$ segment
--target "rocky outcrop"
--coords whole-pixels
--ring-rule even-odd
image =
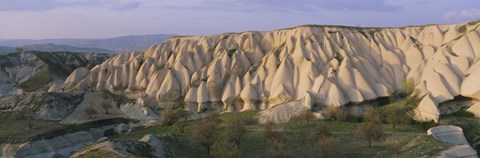
[[[0,99],[0,112],[19,112],[23,113],[28,117],[45,120],[52,120],[57,121],[61,120],[71,114],[83,100],[83,94],[54,93],[28,93],[23,95],[14,95],[6,97]]]
[[[462,128],[456,126],[450,125],[441,125],[443,126],[439,126],[432,128],[430,128],[427,132],[428,135],[431,135],[436,139],[444,143],[448,144],[455,145],[455,146],[445,151],[441,152],[441,155],[438,157],[447,158],[465,157],[472,158],[478,158],[477,153],[469,144],[467,140],[464,135]]]
[[[106,60],[110,56],[106,54],[88,53],[53,52],[24,52],[22,53],[13,53],[0,56],[0,97],[7,96],[13,94],[20,94],[24,91],[30,92],[31,91],[41,90],[48,91],[45,88],[49,86],[49,84],[58,85],[53,83],[62,82],[68,77],[71,72],[80,67],[90,68]]]
[[[197,110],[203,109],[206,102],[222,102],[226,110],[268,109],[282,103],[305,99],[303,106],[323,105],[342,106],[351,102],[356,103],[393,95],[401,89],[403,79],[412,78],[420,96],[426,96],[417,110],[420,120],[439,120],[438,105],[459,95],[479,99],[480,86],[476,80],[480,74],[478,60],[480,56],[480,22],[476,22],[446,25],[433,25],[393,28],[367,28],[332,26],[319,26],[311,25],[265,32],[253,32],[231,33],[208,36],[174,37],[161,44],[152,46],[146,51],[120,54],[93,68],[86,74],[81,70],[71,75],[64,85],[55,87],[59,91],[92,88],[96,90],[105,90],[119,94],[131,92],[143,93],[146,99],[158,102],[184,101],[198,104]],[[242,106],[234,109],[239,101]]]
[[[164,142],[154,135],[148,134],[142,138],[138,141],[104,141],[97,144],[93,145],[88,148],[76,153],[71,156],[73,158],[80,157],[85,154],[89,152],[93,152],[97,150],[102,150],[113,153],[121,157],[146,157],[161,158],[174,157],[173,153]]]
[[[106,131],[111,130],[116,133],[122,133],[122,131],[117,130],[119,125],[111,125],[103,127],[93,128],[89,129],[89,130],[66,134],[57,136],[53,138],[37,140],[20,144],[0,144],[0,157],[13,158],[33,158],[56,157],[66,157],[70,156],[73,152],[77,151],[86,145],[92,143],[96,141],[100,138],[105,136]]]

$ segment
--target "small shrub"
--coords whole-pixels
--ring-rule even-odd
[[[363,116],[365,121],[368,122],[376,124],[382,124],[382,120],[380,115],[376,110],[372,108],[373,109],[369,109],[364,112]]]
[[[338,138],[326,137],[320,137],[317,144],[318,152],[319,152],[318,155],[323,158],[336,158],[341,157],[341,151],[342,149],[340,141]]]
[[[462,109],[452,114],[453,116],[462,117],[470,118],[474,118],[475,116],[473,113],[469,112],[464,109]]]
[[[409,96],[415,93],[415,80],[414,82],[413,78],[407,78],[402,81],[402,86],[400,92],[401,97],[408,96]]]
[[[172,125],[176,122],[177,118],[174,111],[173,106],[169,106],[165,108],[161,113],[160,120],[160,124],[163,125]]]
[[[387,145],[387,149],[395,153],[397,158],[400,158],[401,154],[403,153],[401,141],[400,143],[399,138],[396,138],[393,142]]]
[[[262,132],[264,136],[264,142],[266,142],[271,138],[275,137],[275,133],[273,127],[274,129],[274,123],[272,122],[268,122],[264,124],[263,127]]]
[[[467,26],[466,25],[462,25],[458,28],[458,32],[461,33],[465,33],[467,30]]]
[[[368,142],[368,146],[371,147],[371,144],[373,141],[378,142],[383,141],[383,140],[385,136],[382,126],[382,125],[371,123],[362,123],[357,129],[355,133],[355,137],[359,138],[357,139],[362,139]]]
[[[215,141],[216,139],[216,132],[218,128],[219,121],[216,117],[212,116],[211,116],[195,123],[193,132],[192,133],[192,137],[191,137],[193,142],[202,146],[206,149],[207,153],[210,154],[211,147]]]
[[[408,114],[410,110],[411,109],[407,106],[393,105],[387,105],[384,110],[384,114],[389,124],[391,124],[393,129],[395,130],[396,125],[401,124],[407,124],[412,121],[412,120]]]
[[[226,131],[227,133],[227,137],[234,142],[238,149],[239,148],[240,148],[241,139],[244,135],[246,132],[245,126],[245,122],[242,120],[238,119],[228,122],[227,125]]]
[[[299,116],[301,120],[302,119],[307,125],[310,125],[310,123],[315,117],[312,111],[308,110],[305,111]]]
[[[331,120],[338,121],[343,121],[347,120],[349,116],[348,117],[348,112],[344,109],[340,108],[342,107],[327,106],[327,107],[324,112],[326,118]]]
[[[99,113],[91,106],[88,106],[90,107],[86,107],[84,110],[84,113],[88,115],[91,120],[93,116]]]
[[[277,137],[273,137],[268,140],[269,147],[271,155],[274,158],[284,158],[286,157],[286,153],[284,151],[285,144],[284,143],[282,140],[281,136]]]
[[[241,156],[241,152],[239,148],[237,148],[235,144],[229,141],[225,140],[218,140],[220,141],[216,141],[212,146],[212,150],[211,155],[216,158],[240,158]]]
[[[109,111],[107,111],[113,107],[110,102],[104,101],[102,102],[101,103],[101,107],[104,109],[105,113],[105,114],[109,114]]]
[[[187,120],[188,116],[188,113],[182,109],[180,109],[180,110],[176,112],[176,116],[177,120],[175,121],[174,125],[179,132],[183,135],[185,132],[185,130],[188,124]]]
[[[332,133],[331,132],[325,124],[319,124],[316,128],[313,134],[318,138],[324,137],[328,137],[332,136]]]

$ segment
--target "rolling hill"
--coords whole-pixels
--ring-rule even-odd
[[[166,34],[155,34],[153,35],[139,35],[123,36],[114,38],[96,39],[44,39],[38,40],[26,39],[4,40],[0,41],[0,45],[4,46],[13,47],[29,45],[37,45],[50,44],[50,43],[58,45],[67,45],[75,47],[99,48],[117,52],[124,52],[136,50],[141,50],[145,49],[154,44],[161,43],[174,35]]]

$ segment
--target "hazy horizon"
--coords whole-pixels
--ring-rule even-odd
[[[462,0],[458,1],[440,0],[407,0],[403,1],[387,0],[370,0],[366,1],[346,0],[301,0],[297,1],[281,0],[276,1],[258,0],[188,0],[166,1],[137,0],[3,0],[0,3],[0,17],[4,24],[0,29],[0,40],[11,39],[37,39],[80,38],[84,39],[99,38],[110,38],[131,35],[165,34],[188,35],[207,35],[228,32],[257,31],[265,31],[308,24],[361,26],[366,27],[394,27],[416,25],[457,23],[480,19],[480,0]]]

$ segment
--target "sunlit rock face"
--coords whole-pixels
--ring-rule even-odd
[[[418,109],[419,119],[426,120],[438,120],[438,104],[460,95],[480,99],[480,84],[477,80],[480,76],[480,64],[477,62],[480,56],[480,22],[467,23],[447,25],[433,25],[397,28],[360,28],[333,26],[304,26],[267,32],[253,32],[231,33],[208,36],[174,37],[161,44],[152,46],[146,51],[120,54],[93,68],[88,72],[79,70],[72,74],[59,89],[66,90],[91,88],[97,90],[106,90],[115,93],[141,93],[143,97],[159,102],[182,101],[195,104],[200,108],[207,102],[222,102],[226,111],[235,111],[257,109],[267,109],[282,103],[298,100],[305,100],[301,106],[324,105],[342,106],[350,102],[361,102],[392,95],[399,91],[405,78],[412,78],[421,96],[425,96]],[[243,101],[241,107],[233,106],[234,102]]]

